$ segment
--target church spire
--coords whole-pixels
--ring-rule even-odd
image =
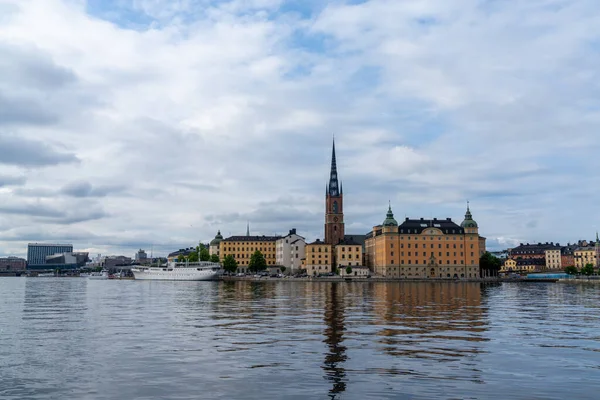
[[[248,237],[250,236],[249,225],[249,220],[247,223],[247,229],[246,236]]]
[[[335,139],[333,139],[332,154],[331,163],[330,178],[328,188],[328,194],[331,196],[339,196],[340,194],[338,182],[337,171],[336,159],[335,150]]]

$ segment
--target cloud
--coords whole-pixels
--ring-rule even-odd
[[[212,239],[216,231],[243,233],[248,219],[254,232],[285,232],[294,227],[309,239],[323,236],[324,187],[328,177],[331,137],[336,136],[339,175],[343,179],[347,231],[362,233],[383,220],[389,199],[397,216],[462,218],[467,198],[488,244],[501,247],[515,240],[572,242],[597,230],[600,222],[594,217],[582,221],[578,211],[594,209],[598,201],[598,126],[600,122],[599,52],[600,14],[595,0],[567,2],[485,2],[469,0],[405,2],[389,0],[284,2],[277,0],[180,1],[146,0],[101,2],[3,0],[0,10],[0,161],[2,172],[0,196],[2,229],[18,229],[56,240],[72,231],[94,233],[94,237],[72,236],[75,246],[104,252],[131,251],[147,242],[162,252]],[[16,233],[9,246],[0,237],[0,248],[27,248]]]
[[[0,153],[0,164],[14,165],[18,166],[37,167],[67,163],[74,163],[79,161],[75,154],[71,153],[58,151],[46,143],[36,140],[32,140],[20,137],[16,135],[2,134],[0,131],[0,149],[3,149]]]
[[[26,180],[27,179],[23,176],[12,176],[0,175],[0,188],[8,186],[20,186],[25,184]]]
[[[119,193],[123,192],[125,189],[125,187],[117,185],[99,186],[94,187],[92,184],[86,181],[78,181],[67,184],[60,189],[60,193],[73,197],[85,198],[86,197],[104,197],[110,194]]]

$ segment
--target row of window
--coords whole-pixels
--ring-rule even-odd
[[[419,248],[419,244],[415,242],[414,247],[415,248]],[[411,243],[407,243],[407,248],[411,248]],[[427,244],[423,244],[421,248],[427,248]],[[390,248],[394,248],[394,244],[392,243],[391,242],[390,247]],[[402,243],[401,242],[400,247],[400,248],[404,248],[404,244]],[[430,244],[430,248],[434,249],[434,244]],[[440,249],[442,248],[442,244],[438,244],[438,248]],[[446,249],[450,248],[450,244],[446,244]],[[463,244],[459,244],[459,248],[463,249]],[[475,245],[471,244],[470,243],[470,248],[473,249]],[[456,243],[455,245],[454,243],[452,248],[457,248],[457,247]]]
[[[275,250],[273,248],[253,247],[243,248],[245,247],[237,247],[237,251],[251,251],[253,252],[257,250],[263,252],[271,252]],[[228,252],[236,251],[236,247],[228,247],[223,250],[225,251],[230,251]]]
[[[423,256],[435,256],[434,252],[429,253],[425,252],[423,252]],[[404,256],[405,255],[405,251],[401,251],[399,255]],[[415,256],[419,256],[419,252],[415,250],[414,254]],[[463,257],[465,253],[461,251],[459,256]],[[442,257],[442,252],[438,252],[438,257]],[[393,257],[394,255],[394,251],[390,252],[390,256]],[[448,257],[450,256],[450,252],[446,252],[446,256]],[[412,251],[409,251],[407,256],[411,256]],[[471,257],[474,257],[474,252],[470,252]],[[453,252],[453,256],[457,256],[457,252]]]
[[[419,264],[419,260],[415,260],[415,265],[428,265],[429,264],[427,260],[423,260],[423,264]],[[464,265],[464,260],[460,260],[460,263],[457,262],[457,260],[453,260],[453,264],[455,265],[460,264],[460,265]],[[412,260],[408,260],[407,264],[406,262],[405,264],[405,259],[401,260],[401,264],[412,265]],[[394,265],[396,261],[392,260],[391,260],[390,264]],[[451,264],[450,260],[446,260],[446,264]],[[471,260],[471,264],[474,264],[474,260]]]
[[[422,240],[427,240],[428,237],[429,237],[429,240],[434,240],[434,236],[420,236],[416,236],[412,238],[414,239],[413,240],[418,240],[422,237]],[[444,240],[461,240],[461,237],[457,236],[444,236],[446,239]],[[465,236],[469,238],[469,240],[474,240],[474,236]],[[444,239],[442,236],[436,236],[440,241]],[[406,240],[411,240],[411,236],[409,236],[405,238],[408,239]],[[401,240],[405,240],[404,236],[400,236]]]

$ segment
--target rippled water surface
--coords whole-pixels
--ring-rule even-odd
[[[543,284],[413,283],[231,282],[182,282],[96,281],[79,278],[0,278],[0,399],[235,399],[239,398],[434,399],[599,399],[600,387],[600,285]]]

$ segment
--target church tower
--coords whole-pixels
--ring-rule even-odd
[[[330,177],[326,192],[325,232],[325,243],[334,245],[334,246],[344,239],[345,235],[344,229],[343,210],[343,192],[342,187],[338,183],[335,149],[335,142],[333,142],[330,176]]]

